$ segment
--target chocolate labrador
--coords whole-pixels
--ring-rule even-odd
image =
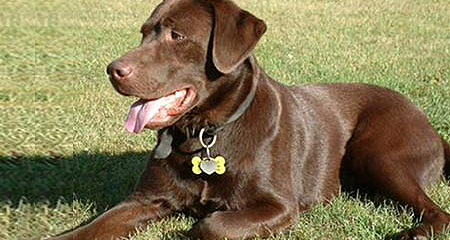
[[[241,239],[256,236],[266,236],[286,229],[294,223],[301,212],[320,202],[327,202],[337,195],[347,179],[363,189],[373,189],[414,209],[424,219],[420,224],[397,234],[398,239],[423,238],[440,231],[450,224],[450,215],[438,206],[422,190],[435,181],[443,173],[450,175],[450,146],[433,128],[423,112],[404,96],[386,88],[365,84],[337,83],[287,86],[270,78],[258,64],[252,50],[267,28],[264,22],[228,0],[164,0],[154,11],[141,27],[142,39],[140,45],[109,64],[107,68],[111,83],[119,93],[140,99],[131,105],[125,125],[130,132],[140,133],[145,128],[158,129],[158,142],[134,191],[128,198],[90,223],[51,239],[115,239],[132,233],[136,228],[175,212],[188,211],[199,218],[188,234],[195,239]]]

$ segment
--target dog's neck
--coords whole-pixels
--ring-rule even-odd
[[[204,104],[194,109],[174,125],[189,138],[198,136],[199,131],[203,128],[207,129],[207,134],[214,135],[226,126],[238,120],[246,111],[250,106],[255,96],[260,70],[254,56],[250,56],[246,61],[230,74],[224,75],[214,81],[216,85],[214,90],[215,94],[206,99],[204,102],[209,104]]]

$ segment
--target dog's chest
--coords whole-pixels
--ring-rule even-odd
[[[200,190],[196,199],[189,208],[199,216],[201,217],[211,213],[215,211],[222,210],[226,210],[230,208],[231,194],[226,194],[230,192],[230,190],[222,184],[216,184],[216,181],[211,181],[211,177],[208,177],[208,180],[204,179],[199,179],[197,184],[200,188]]]

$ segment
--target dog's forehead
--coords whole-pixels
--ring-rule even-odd
[[[207,1],[197,0],[164,0],[155,8],[148,19],[144,23],[144,25],[151,26],[155,25],[158,21],[169,19],[176,22],[179,27],[194,30],[204,31],[204,28],[211,26],[211,14],[208,8]],[[195,28],[191,27],[195,25]]]
[[[164,14],[165,13],[169,12],[177,3],[184,1],[185,0],[163,0],[152,12],[150,16],[145,22],[144,24],[149,24],[151,25],[156,24],[156,23]]]

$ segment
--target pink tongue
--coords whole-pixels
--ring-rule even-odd
[[[175,105],[180,97],[183,97],[186,92],[184,91],[177,91],[176,93],[171,95],[154,100],[145,100],[141,99],[133,103],[130,108],[127,118],[125,122],[125,127],[129,132],[133,132],[137,133],[141,131],[149,122],[154,121],[163,121],[169,116],[167,110]]]
[[[125,122],[125,127],[129,132],[133,132],[137,133],[140,132],[149,121],[158,114],[158,113],[165,105],[171,101],[171,94],[170,96],[151,101],[141,99],[132,104],[129,111],[128,116]]]

